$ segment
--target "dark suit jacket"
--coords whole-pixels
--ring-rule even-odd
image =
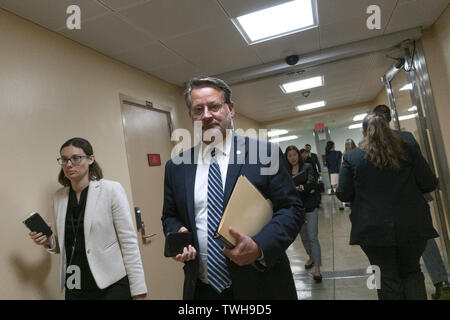
[[[239,299],[297,299],[295,286],[288,258],[285,251],[295,239],[304,221],[304,210],[288,171],[284,156],[278,147],[278,156],[274,156],[279,162],[279,168],[275,175],[260,175],[260,169],[271,165],[255,164],[249,164],[249,145],[251,140],[259,149],[264,143],[246,137],[234,136],[230,161],[234,159],[233,165],[229,163],[224,193],[224,209],[227,204],[238,177],[243,174],[255,185],[264,196],[272,201],[274,211],[272,219],[253,239],[263,251],[266,268],[257,268],[253,265],[239,266],[227,259],[228,267],[232,278],[234,298]],[[176,165],[172,159],[168,161],[166,165],[164,191],[164,202],[162,220],[164,233],[177,232],[182,225],[193,232],[195,249],[199,248],[195,223],[194,200],[194,189],[197,164],[182,164]],[[199,255],[195,260],[186,262],[184,267],[185,277],[183,299],[193,299],[199,272]],[[186,151],[192,160],[197,151],[195,148]],[[245,164],[239,164],[238,160],[245,151]],[[267,147],[269,154],[271,147]]]
[[[319,172],[321,172],[321,168],[319,160],[317,154],[311,152],[306,161],[306,162],[311,163],[314,171],[318,175]]]
[[[429,239],[439,236],[432,225],[431,217],[428,205],[422,193],[431,192],[436,188],[438,181],[425,160],[411,145],[404,143],[407,156],[407,160],[403,161],[399,171],[377,169],[371,162],[365,159],[364,153],[361,149],[357,148],[345,154],[339,177],[339,185],[336,192],[337,197],[343,202],[353,202],[350,218],[352,225],[350,240],[350,244],[356,244],[370,246],[388,246],[405,244],[411,241]]]
[[[304,163],[303,167],[297,175],[292,176],[294,179],[294,185],[303,185],[304,190],[300,191],[297,191],[300,197],[305,208],[305,212],[309,212],[314,210],[317,206],[318,199],[315,193],[318,192],[317,179],[316,181],[315,173],[311,164],[309,163]],[[295,177],[300,174],[302,178],[303,176],[303,181],[297,184]],[[315,191],[311,193],[312,189]]]
[[[332,150],[334,151],[330,151],[326,156],[326,163],[328,170],[329,174],[334,173],[339,173],[340,167],[341,166],[342,152],[340,151]]]
[[[394,133],[398,134],[403,141],[407,144],[411,146],[414,150],[420,153],[421,153],[420,147],[416,140],[411,132],[407,131],[403,131],[393,130]]]

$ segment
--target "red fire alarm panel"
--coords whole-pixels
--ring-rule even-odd
[[[147,154],[148,158],[149,167],[150,166],[159,166],[161,165],[160,154]]]

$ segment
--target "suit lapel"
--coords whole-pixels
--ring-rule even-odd
[[[58,240],[60,248],[61,254],[63,254],[64,250],[65,229],[65,225],[68,203],[68,202],[70,187],[66,187],[63,191],[60,198],[58,200],[58,205],[57,209],[58,215],[57,221],[58,235]]]
[[[93,217],[95,213],[96,204],[98,203],[98,199],[100,194],[101,186],[101,181],[90,181],[86,204],[85,211],[84,221],[84,225],[85,243],[87,243],[92,224]]]
[[[245,163],[247,163],[248,157],[248,151],[245,147],[245,137],[234,135],[231,150],[230,157],[225,185],[223,208],[226,208],[226,206],[242,169],[242,155],[245,151]]]
[[[186,195],[187,211],[188,217],[192,227],[195,228],[195,212],[194,201],[195,183],[195,179],[197,167],[197,162],[193,160],[199,160],[195,156],[195,154],[198,154],[198,148],[196,147],[191,149],[191,164],[184,164],[185,184]]]

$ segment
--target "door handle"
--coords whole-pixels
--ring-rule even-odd
[[[144,222],[142,221],[140,208],[139,207],[135,207],[135,214],[136,220],[137,230],[141,232],[141,236],[143,244],[147,244],[147,241],[151,242],[151,238],[155,236],[156,236],[156,234],[146,235],[145,226]]]

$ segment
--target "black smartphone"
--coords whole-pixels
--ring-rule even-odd
[[[40,214],[36,212],[32,212],[27,219],[26,218],[23,222],[32,232],[41,233],[46,236],[49,237],[52,235],[52,231],[45,221],[44,220],[40,215]]]
[[[193,245],[193,236],[191,232],[176,232],[167,234],[165,241],[164,256],[167,257],[173,257],[183,252],[184,247],[188,247],[189,245]]]

